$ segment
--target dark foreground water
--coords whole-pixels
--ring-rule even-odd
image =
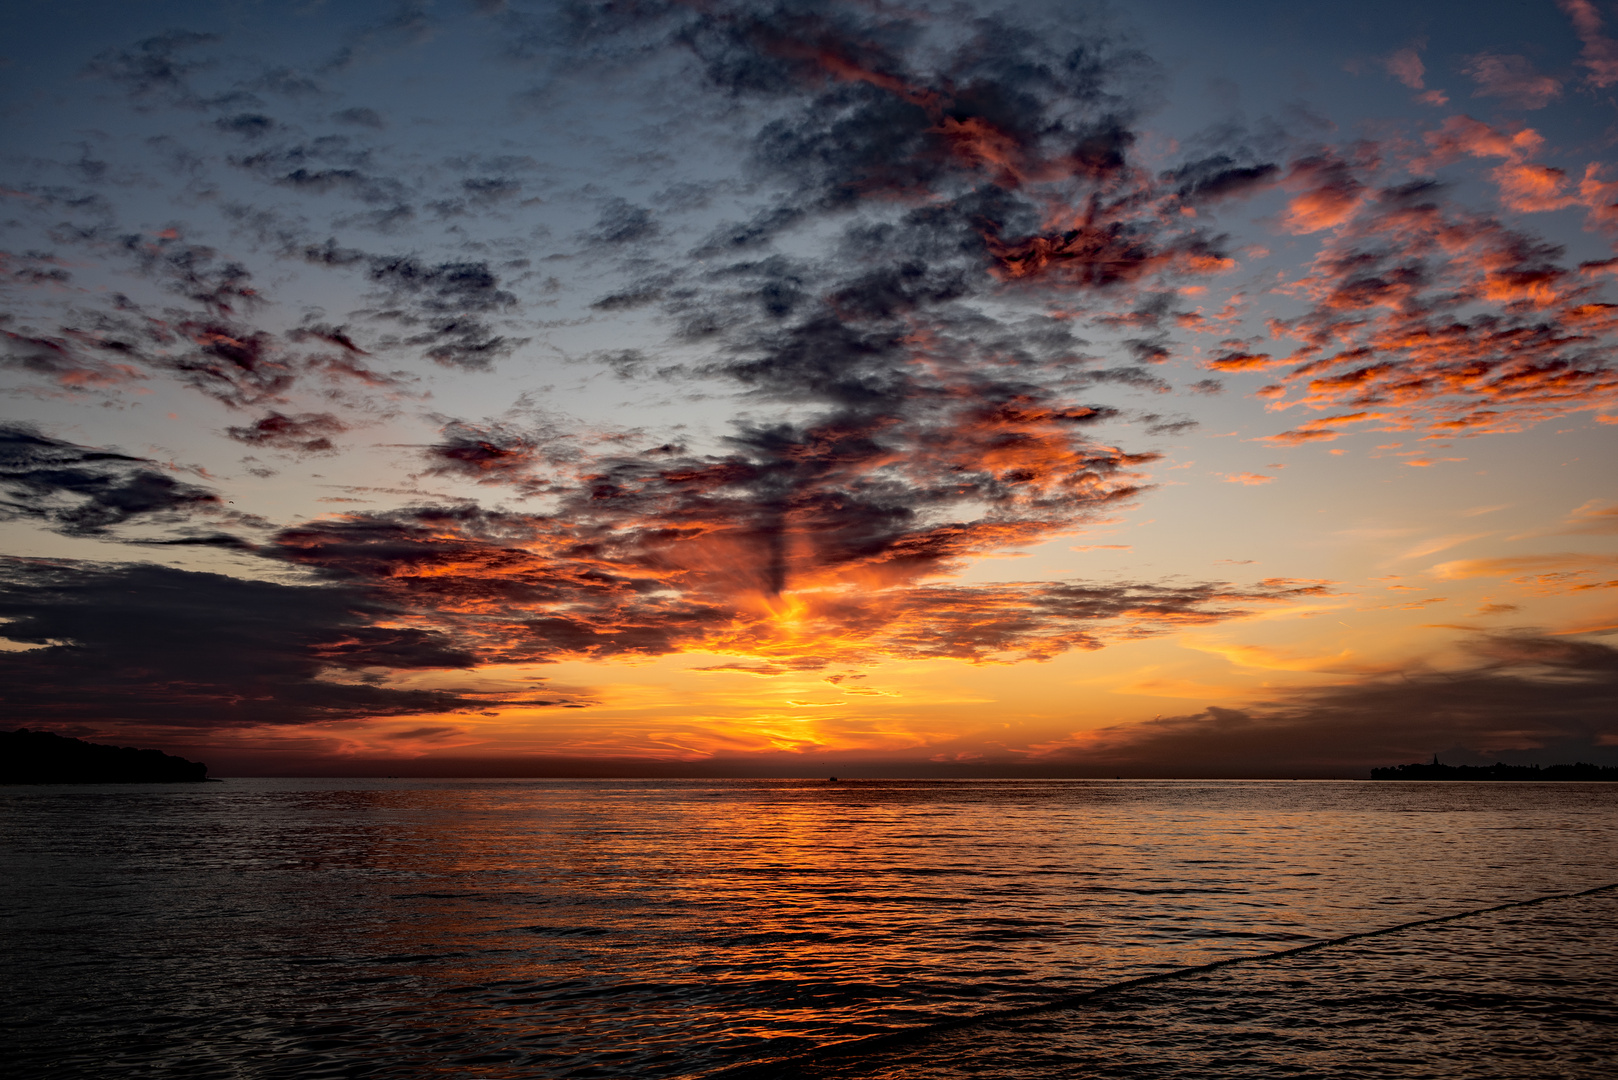
[[[754,1075],[907,1078],[1094,1076],[1611,1077],[1618,1043],[1618,892],[1513,909],[1105,995],[1083,1008],[985,1022],[852,1055],[826,1052],[838,1042],[1041,1002],[1142,975],[1618,881],[1618,785],[1168,782],[435,781],[239,780],[205,786],[0,788],[0,927],[5,955],[0,1011],[6,1077],[697,1077],[771,1061]]]

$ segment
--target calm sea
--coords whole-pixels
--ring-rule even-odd
[[[986,1022],[845,1057],[815,1057],[816,1048],[964,1016],[984,1016],[1142,975],[1618,881],[1618,785],[1499,783],[1013,781],[366,781],[252,779],[205,785],[0,788],[0,924],[6,960],[0,994],[8,1077],[699,1077],[772,1060],[759,1074],[912,1077],[1345,1075],[1608,1076],[1618,1045],[1618,906],[1612,893],[1499,912],[1129,991],[1089,1009]]]

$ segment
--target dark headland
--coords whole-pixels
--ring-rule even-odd
[[[105,745],[24,728],[10,732],[0,732],[0,784],[204,782],[208,780],[206,765],[151,749]]]
[[[1510,765],[1503,763],[1485,766],[1456,766],[1441,764],[1437,761],[1371,769],[1372,780],[1455,781],[1618,781],[1618,767],[1605,767],[1587,763],[1563,764],[1542,767],[1535,765]]]

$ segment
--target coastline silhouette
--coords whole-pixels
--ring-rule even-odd
[[[112,746],[24,728],[9,732],[0,732],[0,784],[208,782],[207,765],[156,750]]]

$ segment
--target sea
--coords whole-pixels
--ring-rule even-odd
[[[1322,781],[532,780],[231,779],[217,784],[0,787],[0,1072],[9,1078],[534,1077],[679,1078],[1376,1077],[1612,1077],[1618,1074],[1618,888],[1618,810],[1618,784]]]

